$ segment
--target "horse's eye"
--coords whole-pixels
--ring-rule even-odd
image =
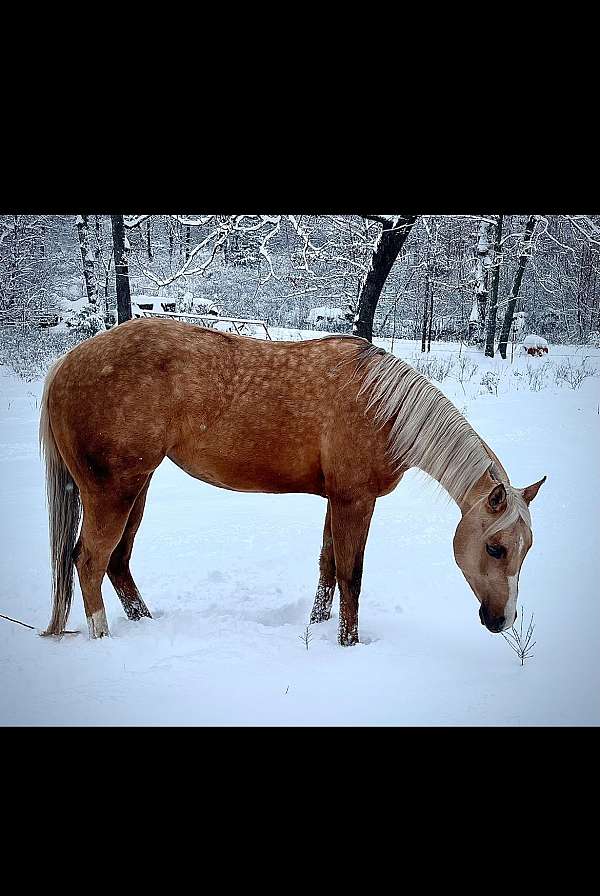
[[[489,555],[497,559],[503,558],[506,554],[506,550],[503,546],[493,545],[486,544],[486,550]]]

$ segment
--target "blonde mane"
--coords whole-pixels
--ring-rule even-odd
[[[520,517],[530,526],[529,510],[520,492],[499,472],[479,436],[449,399],[425,377],[401,359],[375,346],[364,343],[354,357],[356,364],[353,379],[363,378],[357,395],[366,397],[365,413],[373,412],[373,422],[379,429],[392,421],[388,444],[389,457],[395,469],[417,467],[435,479],[460,506],[471,489],[487,471],[496,479],[505,485],[507,496],[507,509],[494,521],[484,535],[489,536],[503,528],[509,527]]]

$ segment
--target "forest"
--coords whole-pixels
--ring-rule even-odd
[[[424,353],[435,340],[460,341],[481,347],[490,358],[498,352],[505,358],[508,344],[532,332],[554,343],[600,344],[600,216],[524,214],[456,215],[306,215],[284,214],[236,215],[80,215],[0,215],[0,326],[29,329],[59,327],[82,339],[130,317],[132,304],[141,296],[166,302],[172,311],[185,312],[215,306],[222,315],[264,320],[269,326],[346,332],[365,337],[420,340]]]

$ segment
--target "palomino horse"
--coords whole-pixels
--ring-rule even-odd
[[[352,645],[358,641],[358,606],[365,546],[376,499],[394,490],[407,469],[417,466],[439,481],[457,503],[463,515],[454,538],[455,559],[481,604],[480,619],[494,633],[509,627],[515,619],[519,571],[532,541],[528,506],[544,480],[521,490],[512,487],[499,460],[445,396],[405,362],[359,338],[335,336],[301,342],[262,342],[172,321],[146,319],[128,322],[86,341],[59,359],[46,378],[39,433],[46,459],[53,585],[53,613],[46,635],[64,631],[72,597],[74,563],[77,569],[91,638],[109,634],[100,586],[106,571],[130,620],[150,615],[131,575],[129,563],[152,474],[166,456],[196,479],[230,490],[273,493],[304,492],[327,498],[319,582],[310,622],[329,619],[336,582],[340,593],[339,644]],[[82,506],[83,524],[77,537]]]

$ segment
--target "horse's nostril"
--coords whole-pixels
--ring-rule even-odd
[[[498,632],[502,630],[506,621],[505,616],[502,616],[495,620],[495,624],[496,630]]]

